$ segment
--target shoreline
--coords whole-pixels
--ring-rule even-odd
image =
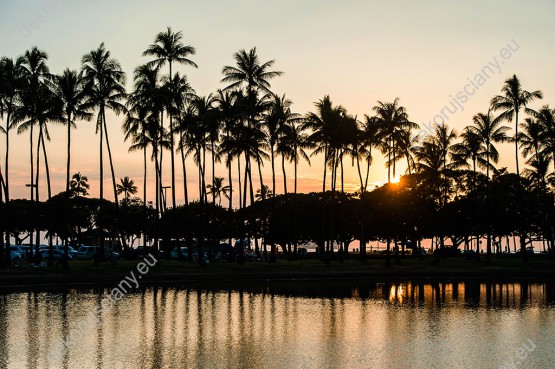
[[[406,282],[433,283],[469,282],[478,283],[519,283],[548,283],[555,282],[555,270],[528,270],[524,269],[514,270],[496,269],[466,270],[462,271],[449,269],[427,270],[404,270],[393,267],[388,269],[360,271],[302,271],[230,272],[214,271],[207,269],[183,273],[165,273],[159,270],[155,270],[140,281],[140,288],[147,287],[182,287],[211,288],[218,287],[227,288],[240,287],[249,285],[266,286],[284,283],[294,285],[298,283],[316,284],[320,282],[348,284],[355,286],[361,283],[397,283]],[[65,290],[84,288],[111,288],[118,285],[127,273],[112,273],[105,275],[70,271],[66,273],[61,272],[45,271],[48,273],[0,273],[0,287],[1,293],[25,292],[30,291]]]

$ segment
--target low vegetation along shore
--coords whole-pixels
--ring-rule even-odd
[[[409,280],[438,280],[444,282],[456,280],[477,280],[502,282],[511,281],[555,281],[555,261],[539,256],[533,258],[524,266],[518,258],[507,256],[496,259],[494,265],[458,258],[445,260],[440,267],[432,265],[433,258],[429,256],[419,259],[407,258],[386,268],[381,258],[369,259],[367,263],[362,263],[353,256],[351,259],[325,264],[316,259],[307,259],[291,261],[278,259],[278,263],[248,262],[243,265],[226,262],[215,263],[202,267],[195,263],[182,262],[170,260],[158,260],[157,264],[141,277],[141,285],[199,286],[213,284],[223,287],[257,283],[270,283],[284,281],[295,283],[312,280],[335,280],[352,281],[373,280],[379,282]],[[121,260],[116,264],[100,264],[96,266],[91,261],[73,261],[69,272],[63,271],[61,267],[45,268],[26,266],[13,267],[0,271],[0,286],[6,290],[64,288],[86,286],[111,287],[136,268],[140,260]]]

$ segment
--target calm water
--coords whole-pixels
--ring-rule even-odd
[[[148,288],[128,295],[103,313],[97,313],[107,297],[108,290],[73,290],[61,293],[16,293],[0,295],[0,368],[305,368],[519,368],[555,368],[555,287],[547,284],[365,284],[355,288],[321,282],[313,285],[290,287],[253,287],[244,289],[214,290],[163,288]],[[69,349],[62,350],[64,339]]]

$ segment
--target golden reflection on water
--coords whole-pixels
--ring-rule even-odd
[[[497,367],[527,339],[532,339],[538,348],[527,360],[525,367],[544,367],[555,360],[552,344],[555,338],[554,288],[546,284],[401,283],[397,284],[369,284],[352,287],[327,285],[309,286],[280,286],[232,290],[205,290],[166,288],[150,288],[128,295],[100,318],[98,324],[70,345],[70,349],[58,356],[51,355],[53,347],[62,339],[71,339],[77,326],[93,311],[101,306],[108,290],[71,291],[60,293],[19,293],[0,295],[0,368],[338,368],[363,368]]]

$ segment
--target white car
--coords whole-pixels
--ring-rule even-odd
[[[62,245],[53,245],[52,247],[54,251],[56,251],[62,254],[64,254],[64,246]],[[68,254],[70,257],[74,257],[77,255],[78,251],[75,250],[72,246],[68,246]],[[40,249],[41,254],[43,251],[44,250],[49,250],[49,246],[41,246]]]

